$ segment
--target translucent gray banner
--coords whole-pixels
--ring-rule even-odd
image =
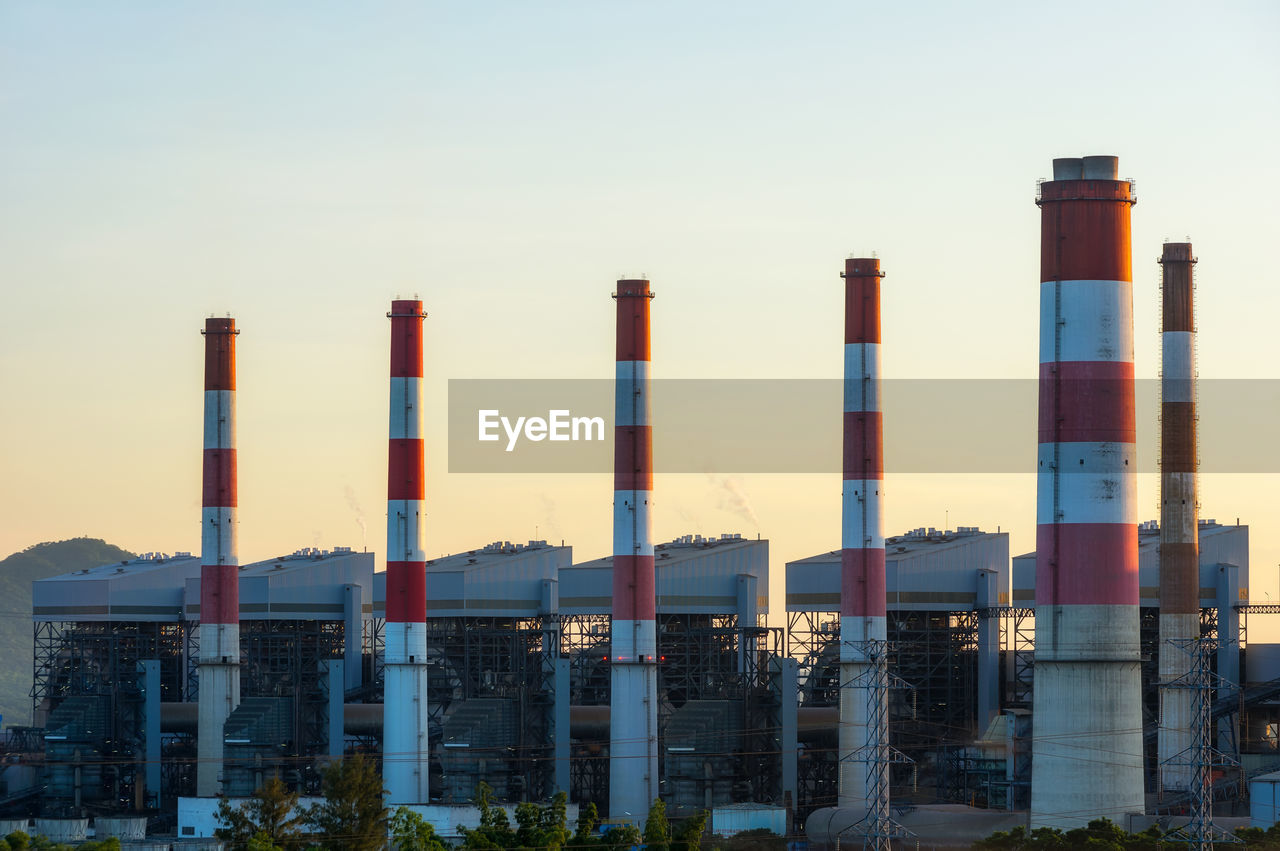
[[[651,382],[654,473],[841,473],[843,381],[824,379],[662,379]],[[459,379],[449,380],[448,461],[451,473],[604,473],[613,471],[614,384],[612,380],[537,380]],[[1039,393],[1036,379],[895,379],[882,382],[885,469],[889,473],[1035,473]],[[1200,473],[1280,473],[1280,380],[1207,379],[1197,382]],[[1136,381],[1136,413],[1139,472],[1159,472],[1160,381],[1153,379]]]

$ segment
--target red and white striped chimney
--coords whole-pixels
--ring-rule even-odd
[[[1161,491],[1160,594],[1160,642],[1157,652],[1161,682],[1169,682],[1189,674],[1191,657],[1169,642],[1196,639],[1200,633],[1198,518],[1196,471],[1195,339],[1193,269],[1196,261],[1190,243],[1165,243],[1160,261],[1162,270]],[[1191,780],[1191,765],[1162,765],[1191,747],[1192,705],[1190,690],[1163,689],[1161,695],[1161,726],[1157,743],[1163,789],[1188,790]]]
[[[240,671],[237,528],[236,408],[235,404],[236,376],[235,344],[238,333],[233,318],[207,318],[205,330],[205,379],[202,496],[202,516],[198,685],[198,744],[197,795],[205,798],[219,794],[223,757],[224,723],[240,701]]]
[[[1132,184],[1118,178],[1115,156],[1053,160],[1054,180],[1041,184],[1040,367],[1034,701],[1031,826],[1077,827],[1097,818],[1144,812],[1144,791],[1140,666],[1131,243]]]
[[[426,657],[425,488],[423,406],[423,312],[421,300],[395,300],[391,312],[391,356],[388,487],[388,525],[385,588],[383,779],[390,804],[429,804],[428,686]]]
[[[658,792],[656,631],[655,626],[655,570],[650,505],[652,493],[652,437],[650,395],[650,302],[653,297],[648,280],[618,280],[617,285],[616,377],[615,394],[615,459],[613,587],[611,643],[611,696],[609,818],[643,824]]]
[[[842,684],[866,679],[872,659],[867,654],[867,641],[886,641],[886,589],[883,520],[883,458],[880,395],[880,286],[882,275],[878,258],[850,258],[845,262],[845,322],[840,656]],[[841,688],[839,739],[838,799],[840,807],[873,807],[872,772],[882,772],[881,780],[887,782],[887,762],[865,759],[887,747],[887,726],[872,723],[869,701],[874,693],[865,687]],[[864,760],[850,758],[860,751]]]

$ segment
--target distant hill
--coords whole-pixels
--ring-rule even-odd
[[[33,647],[31,614],[32,604],[31,582],[35,580],[132,558],[133,554],[99,539],[77,538],[56,542],[39,543],[0,561],[0,658],[5,662],[0,667],[0,709],[5,726],[30,724]]]

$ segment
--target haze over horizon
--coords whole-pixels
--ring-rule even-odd
[[[817,2],[789,15],[764,4],[374,4],[357,12],[339,4],[176,6],[147,2],[123,6],[10,4],[0,11],[0,274],[0,382],[10,400],[1,435],[0,554],[83,533],[134,551],[199,551],[203,317],[231,314],[239,326],[240,553],[245,563],[307,546],[385,547],[388,301],[417,294],[426,305],[428,551],[433,555],[473,549],[493,540],[565,539],[580,561],[610,552],[610,476],[465,474],[446,471],[447,381],[460,378],[610,378],[613,373],[613,284],[619,276],[645,273],[653,282],[654,373],[661,378],[840,378],[842,258],[875,250],[883,263],[884,366],[886,378],[1034,378],[1037,372],[1039,220],[1033,192],[1055,157],[1113,153],[1137,184],[1133,239],[1137,377],[1159,374],[1159,245],[1190,238],[1197,255],[1200,377],[1278,379],[1280,293],[1269,252],[1280,222],[1278,7],[1264,2],[1150,7],[1083,4],[1066,21],[1056,9],[997,3],[981,14],[937,3],[906,9]],[[839,547],[840,476],[712,472],[656,476],[655,537],[734,532],[770,538],[775,616],[784,562]],[[1034,548],[1035,477],[1026,474],[887,474],[887,531],[963,525],[1009,531],[1014,555]],[[1253,600],[1278,599],[1277,471],[1201,475],[1201,517],[1250,524]],[[1158,476],[1140,475],[1141,519],[1157,517]],[[941,409],[938,418],[1000,414]]]

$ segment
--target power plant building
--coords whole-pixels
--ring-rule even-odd
[[[1199,624],[1201,635],[1233,641],[1241,635],[1241,618],[1249,603],[1249,526],[1223,525],[1212,519],[1202,519],[1198,525],[1199,578],[1198,584]],[[1159,719],[1158,681],[1160,655],[1176,651],[1161,644],[1159,636],[1161,531],[1156,520],[1140,523],[1138,530],[1140,634],[1142,653],[1142,709],[1144,726],[1151,727]],[[1012,561],[1013,598],[1016,605],[1024,605],[1035,593],[1035,552],[1014,557]],[[1229,682],[1240,683],[1240,644],[1219,647],[1217,673]],[[1006,671],[1009,691],[1030,686],[1026,681],[1015,684],[1014,671],[1010,666]]]
[[[978,737],[1000,708],[1002,610],[1008,604],[1010,589],[1009,534],[964,527],[952,532],[922,528],[885,540],[886,601],[889,668],[910,688],[894,690],[890,703],[890,743],[917,762],[916,782],[937,785],[936,763],[925,755]],[[798,811],[802,814],[835,802],[839,750],[833,733],[840,689],[839,658],[840,550],[786,564],[787,655],[798,660],[800,739]],[[905,779],[899,775],[891,780],[898,789]]]
[[[572,806],[595,804],[608,823],[642,824],[655,797],[674,819],[710,810],[712,825],[814,825],[814,844],[862,841],[882,849],[901,833],[888,802],[954,802],[1027,813],[1029,827],[1076,827],[1100,816],[1210,814],[1212,796],[1243,795],[1244,782],[1210,772],[1206,739],[1253,771],[1280,766],[1280,648],[1247,642],[1249,615],[1280,614],[1280,604],[1250,602],[1249,527],[1198,518],[1192,245],[1166,242],[1163,253],[1161,520],[1138,523],[1130,211],[1137,198],[1112,157],[1058,158],[1036,194],[1041,217],[1036,551],[1011,558],[1008,533],[967,527],[884,536],[884,433],[894,414],[881,408],[880,260],[851,257],[845,264],[841,548],[785,564],[785,629],[769,626],[769,541],[730,534],[655,542],[649,280],[617,281],[614,471],[610,512],[610,556],[575,563],[571,546],[503,541],[429,560],[422,301],[396,299],[391,308],[386,571],[375,573],[373,553],[309,548],[243,565],[237,548],[236,321],[206,321],[200,553],[145,556],[33,582],[34,726],[9,731],[7,759],[35,778],[27,790],[0,789],[0,809],[74,821],[141,815],[187,839],[212,836],[219,800],[248,798],[271,776],[303,796],[317,794],[325,761],[360,752],[378,759],[390,806],[405,805],[449,828],[467,820],[482,782],[501,806],[567,793]]]
[[[50,785],[42,805],[47,815],[59,815],[84,807],[105,811],[169,809],[177,797],[194,794],[198,747],[200,559],[184,552],[170,557],[160,554],[33,582],[36,723],[45,729],[44,758]],[[339,548],[331,552],[310,549],[237,568],[240,604],[238,663],[242,666],[244,699],[218,732],[225,750],[216,778],[232,794],[251,794],[264,773],[284,772],[297,789],[319,788],[313,759],[329,753],[330,690],[340,697],[362,683],[364,638],[371,618],[373,556]]]

